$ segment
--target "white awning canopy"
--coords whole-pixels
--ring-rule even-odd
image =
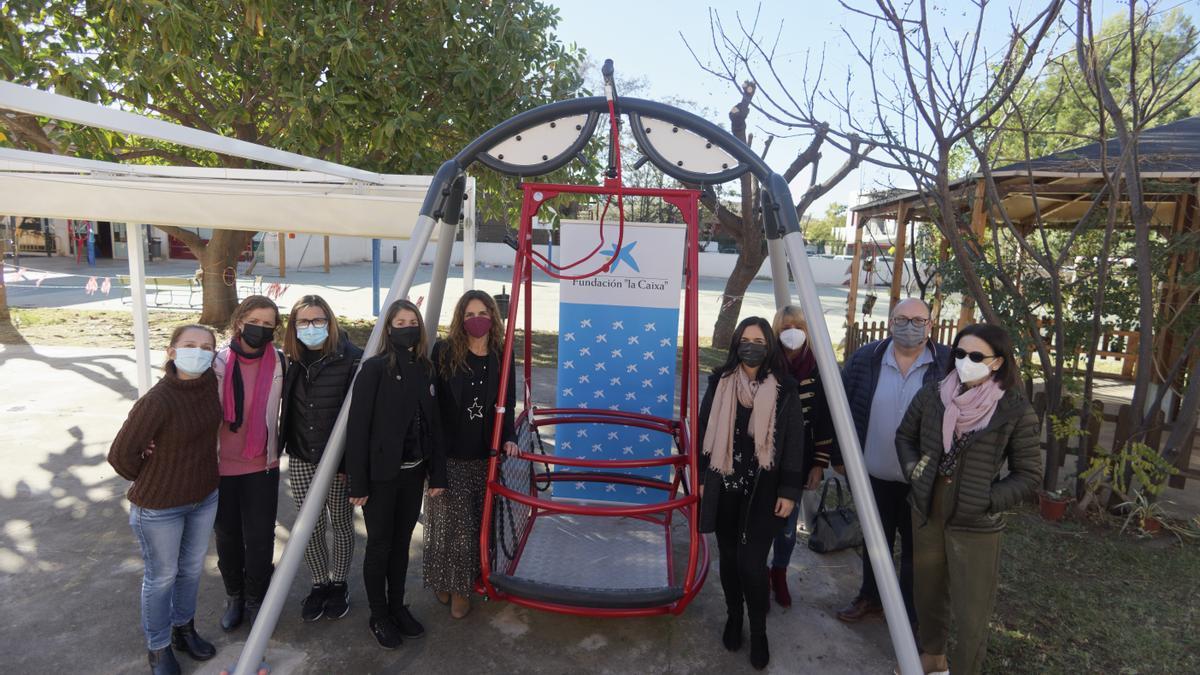
[[[11,215],[106,221],[220,229],[287,232],[397,239],[409,238],[432,178],[426,176],[380,175],[382,184],[368,184],[326,174],[306,171],[208,168],[127,165],[0,148],[0,212]],[[468,200],[473,196],[473,185],[468,184]]]

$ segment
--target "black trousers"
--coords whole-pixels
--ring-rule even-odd
[[[273,571],[274,535],[278,500],[279,468],[237,476],[224,476],[220,478],[217,514],[214,527],[218,557],[218,565],[228,595],[242,595],[251,602],[261,602],[268,588]]]
[[[383,619],[403,606],[412,534],[420,514],[426,474],[425,463],[413,468],[402,470],[396,478],[389,481],[370,483],[368,500],[363,509],[367,537],[363,567],[364,584],[372,618]]]
[[[915,627],[916,616],[913,594],[913,539],[911,506],[906,502],[910,487],[907,483],[883,480],[870,476],[870,483],[881,521],[883,532],[889,551],[894,550],[896,535],[900,534],[901,550],[899,580],[901,592],[910,621]],[[863,579],[860,596],[879,602],[880,594],[867,549],[863,546]]]
[[[746,541],[742,539],[743,527],[746,522],[746,513],[749,506],[749,496],[738,492],[730,492],[722,490],[719,497],[717,518],[715,530],[719,553],[720,579],[729,613],[741,616],[744,604],[748,613],[751,633],[764,633],[768,606],[768,593],[767,558],[776,532],[780,529],[780,525],[770,528],[746,527]],[[755,531],[765,529],[771,532],[769,536],[755,536]],[[774,518],[781,523],[784,519]]]

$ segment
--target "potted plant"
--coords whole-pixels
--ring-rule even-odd
[[[1145,491],[1138,491],[1133,499],[1118,505],[1118,509],[1127,510],[1126,518],[1121,528],[1121,532],[1125,531],[1132,522],[1136,522],[1139,530],[1148,535],[1154,535],[1164,528],[1165,516],[1162,505],[1156,501],[1151,501]]]
[[[1064,487],[1051,491],[1044,491],[1039,492],[1039,504],[1041,516],[1046,520],[1053,522],[1058,522],[1064,517],[1067,507],[1072,498],[1071,493],[1069,488]]]

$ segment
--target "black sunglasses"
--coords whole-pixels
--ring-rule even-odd
[[[999,355],[986,355],[978,351],[966,352],[964,349],[955,347],[952,351],[952,356],[956,359],[968,358],[975,363],[980,363],[987,359],[995,358]]]

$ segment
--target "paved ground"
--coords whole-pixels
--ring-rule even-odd
[[[99,260],[96,268],[76,265],[73,258],[47,258],[24,256],[21,264],[28,270],[23,279],[15,279],[10,267],[7,273],[9,305],[17,307],[63,307],[101,309],[128,308],[128,298],[115,279],[116,275],[129,275],[126,261]],[[285,288],[278,304],[286,309],[307,292],[323,295],[338,314],[354,317],[369,317],[372,312],[371,266],[368,262],[335,266],[328,275],[319,270],[289,271],[285,280],[277,276],[278,269],[259,267],[256,273],[263,274],[263,285],[278,283]],[[534,329],[556,330],[558,323],[558,283],[535,271]],[[819,287],[818,291],[834,344],[843,339],[847,289],[843,287]],[[700,283],[699,324],[704,334],[713,324],[719,312],[724,279],[704,278]],[[772,318],[775,306],[771,282],[757,279],[745,293],[741,317],[756,315]],[[511,287],[512,267],[481,267],[477,272],[477,287],[494,294]],[[151,276],[191,276],[197,265],[190,260],[148,263],[147,274]],[[455,301],[462,292],[462,267],[455,267],[450,270],[441,322],[447,325]],[[409,297],[416,299],[428,296],[432,265],[420,265]],[[84,288],[90,276],[95,276],[100,284],[107,275],[113,284],[110,294],[87,294]],[[381,266],[381,296],[385,294],[397,267],[389,262]],[[884,301],[873,319],[880,319],[887,306]]]
[[[7,673],[132,673],[146,670],[136,602],[141,572],[140,554],[127,525],[128,504],[122,496],[127,484],[104,462],[107,449],[135,396],[132,353],[127,351],[0,345],[0,511],[4,515],[0,543],[0,595],[5,599],[0,621],[0,648]],[[390,672],[411,668],[442,674],[484,670],[509,673],[719,673],[748,670],[746,653],[728,654],[718,644],[725,611],[715,570],[694,604],[680,617],[631,620],[579,619],[522,609],[506,603],[478,603],[469,618],[455,622],[420,585],[420,531],[418,527],[409,585],[412,610],[427,625],[428,635],[391,653],[378,650],[368,631],[358,562],[351,575],[353,609],[347,618],[310,625],[299,622],[298,607],[309,583],[303,570],[293,588],[269,655],[277,673]],[[879,622],[848,628],[832,617],[833,610],[856,591],[859,561],[852,552],[819,557],[799,545],[791,563],[790,578],[797,602],[789,612],[773,608],[768,624],[773,656],[770,672],[891,673],[892,655],[885,625]],[[210,548],[197,617],[198,628],[219,646],[219,657],[201,670],[185,660],[185,671],[211,673],[235,659],[247,629],[226,636],[216,627],[223,597],[214,554]],[[284,489],[280,491],[277,556],[285,543],[296,511]],[[364,529],[359,518],[358,554],[361,559]]]

